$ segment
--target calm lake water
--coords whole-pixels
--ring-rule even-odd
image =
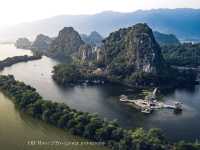
[[[8,57],[18,56],[25,55],[32,55],[32,52],[28,50],[18,49],[15,48],[14,45],[6,44],[0,44],[0,60],[3,60],[7,58]]]
[[[12,101],[7,97],[0,92],[0,149],[5,150],[67,150],[82,150],[80,149],[89,150],[109,150],[101,146],[83,145],[85,146],[61,145],[53,145],[55,146],[47,145],[30,145],[29,141],[30,142],[38,141],[47,142],[54,142],[56,141],[61,142],[65,142],[65,144],[69,144],[71,142],[87,142],[87,140],[72,135],[60,129],[54,127],[41,121],[34,119],[31,117],[21,113],[16,109]],[[5,58],[11,55],[13,56],[18,55],[31,54],[31,52],[27,50],[22,50],[16,49],[11,45],[0,45],[0,58]],[[22,73],[20,74],[27,76],[25,67],[18,71]],[[41,78],[45,82],[42,83],[47,85],[42,89],[48,89],[48,84],[46,84],[46,78]],[[32,78],[37,79],[36,72],[33,74],[31,74]],[[53,60],[51,64],[46,64],[47,66],[51,66],[54,64]],[[44,66],[42,67],[46,68],[44,72],[49,70]],[[18,64],[21,65],[23,64]]]
[[[184,109],[182,114],[175,115],[172,110],[162,110],[156,111],[152,114],[149,115],[143,114],[134,109],[127,106],[119,102],[119,96],[122,94],[130,95],[130,96],[135,94],[132,89],[128,89],[124,87],[114,85],[90,86],[79,86],[64,88],[59,87],[51,78],[53,66],[59,63],[47,57],[43,57],[41,60],[37,60],[24,63],[20,63],[4,69],[1,73],[4,74],[12,74],[19,80],[31,85],[36,88],[39,93],[46,99],[48,99],[59,102],[63,102],[73,108],[84,111],[98,113],[102,118],[113,119],[117,119],[120,125],[127,128],[144,127],[142,128],[148,129],[154,127],[161,128],[165,134],[169,139],[174,141],[179,140],[190,140],[192,141],[198,139],[200,135],[200,86],[196,86],[193,90],[176,90],[172,93],[164,96],[163,100],[169,103],[175,100],[180,99],[184,104]],[[24,118],[22,124],[28,124],[29,121]],[[32,123],[32,128],[37,129]],[[55,128],[53,130],[48,132],[54,132]],[[12,46],[10,49],[14,49]]]

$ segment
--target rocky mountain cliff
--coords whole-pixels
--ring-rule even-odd
[[[135,72],[140,72],[140,71],[149,73],[153,73],[158,74],[163,72],[163,69],[167,67],[164,60],[162,56],[160,47],[155,40],[152,30],[146,25],[148,24],[137,24],[133,26],[128,28],[121,29],[117,31],[112,33],[104,40],[105,58],[106,62],[105,62],[108,66],[109,73],[110,72],[116,74],[123,74],[127,76],[130,75]]]
[[[190,84],[194,83],[195,79],[195,75],[191,72],[180,72],[175,69],[170,67],[165,61],[162,55],[160,46],[155,39],[152,31],[147,24],[142,24],[140,23],[133,26],[126,28],[121,29],[112,33],[106,38],[104,39],[101,47],[95,48],[90,45],[84,43],[81,39],[77,32],[72,29],[74,28],[65,28],[60,31],[59,35],[52,44],[53,49],[55,54],[64,55],[70,57],[74,62],[73,68],[71,69],[76,68],[80,74],[80,76],[76,82],[73,78],[71,81],[71,72],[68,71],[70,67],[69,63],[64,65],[58,66],[54,71],[54,79],[58,81],[67,81],[66,83],[62,82],[63,84],[67,84],[72,82],[74,84],[75,82],[80,83],[87,81],[96,83],[96,80],[103,81],[116,82],[136,86],[145,86],[149,85],[154,86],[164,85],[177,86],[180,84]]]
[[[55,57],[68,57],[73,55],[74,54],[78,53],[80,46],[84,44],[84,43],[81,38],[78,32],[77,32],[71,27],[64,27],[59,33],[57,37],[54,39],[50,45],[49,51],[52,56]]]
[[[167,67],[167,66],[162,56],[160,47],[157,43],[155,39],[152,31],[147,24],[137,24],[131,27],[122,29],[115,32],[111,33],[108,37],[103,40],[103,44],[99,47],[93,47],[92,44],[86,44],[81,38],[78,32],[77,32],[71,27],[66,27],[61,30],[56,38],[51,42],[50,47],[48,51],[52,56],[57,57],[71,58],[77,62],[86,64],[96,63],[92,65],[98,64],[99,62],[105,66],[108,73],[116,75],[130,76],[135,72],[141,72],[139,71],[150,73],[158,74],[163,72],[163,69]],[[38,38],[44,38],[44,36],[39,35]],[[94,31],[91,35],[97,35]]]
[[[49,37],[45,35],[41,34],[40,34],[38,35],[37,35],[36,39],[34,41],[31,46],[31,48],[34,52],[35,51],[42,53],[47,53],[48,50],[50,45],[52,42],[52,38]]]
[[[80,60],[81,60],[82,63],[86,62],[86,63],[94,59],[95,59],[94,56],[93,50],[91,45],[87,44],[84,44],[80,46],[78,55]]]
[[[15,43],[16,48],[25,49],[30,49],[31,45],[31,41],[30,43],[29,39],[25,38],[18,38]]]

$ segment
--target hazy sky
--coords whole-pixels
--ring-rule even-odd
[[[200,8],[200,0],[0,0],[0,20],[1,18],[0,26],[10,25],[35,20],[58,15],[63,14],[92,14],[108,10],[124,12],[129,12],[134,11],[140,9],[165,8]]]

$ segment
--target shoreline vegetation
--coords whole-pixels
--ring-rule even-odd
[[[119,126],[116,121],[110,121],[104,120],[98,117],[98,115],[85,112],[78,111],[69,107],[65,104],[44,100],[37,92],[35,88],[15,80],[14,76],[10,75],[6,76],[2,75],[0,77],[0,90],[12,99],[15,104],[19,110],[23,112],[28,114],[33,117],[39,119],[55,126],[66,130],[71,132],[72,134],[76,135],[99,142],[105,142],[105,146],[115,150],[171,150],[187,150],[185,149],[197,150],[200,148],[200,144],[196,143],[188,143],[184,142],[172,143],[165,138],[162,133],[159,129],[151,129],[148,131],[143,130],[142,128],[134,129],[124,129]]]
[[[8,67],[14,64],[22,62],[26,62],[28,61],[41,59],[43,57],[40,55],[35,54],[32,56],[25,55],[23,56],[19,56],[9,57],[1,61],[0,62],[0,70],[2,70],[6,67]]]
[[[54,65],[52,78],[57,84],[61,86],[77,85],[94,85],[110,83],[111,84],[116,84],[132,88],[141,89],[145,89],[154,87],[158,87],[161,89],[171,89],[187,87],[191,87],[199,83],[196,81],[197,75],[197,73],[191,69],[185,69],[180,70],[172,68],[169,68],[172,70],[168,73],[171,75],[156,75],[151,73],[139,72],[133,77],[130,79],[119,79],[115,78],[115,74],[111,75],[106,73],[108,71],[102,69],[83,66],[76,64],[71,63],[73,64],[60,64],[55,66]]]

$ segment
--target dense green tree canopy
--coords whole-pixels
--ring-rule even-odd
[[[162,51],[165,59],[166,59],[167,63],[171,65],[184,66],[193,66],[191,67],[199,66],[200,64],[200,44],[184,43],[186,44],[174,45],[167,45],[162,47]]]

